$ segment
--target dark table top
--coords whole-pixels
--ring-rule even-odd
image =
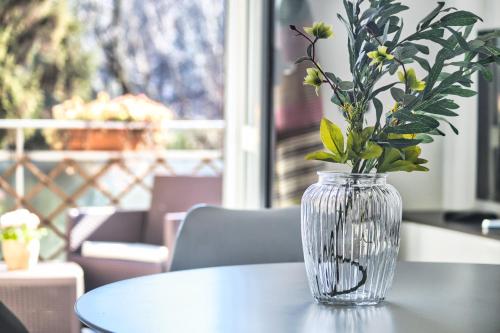
[[[466,233],[484,237],[497,240],[500,240],[500,229],[488,229],[487,231],[483,231],[481,227],[481,222],[451,222],[445,220],[445,212],[441,211],[407,211],[403,213],[403,221],[409,221],[442,228]]]
[[[240,332],[305,332],[309,333],[336,332],[438,332],[442,333],[479,332],[500,332],[500,266],[489,265],[420,263],[398,263],[394,284],[386,301],[380,305],[364,307],[336,307],[319,305],[314,302],[309,292],[303,263],[291,263],[211,268],[160,274],[117,282],[94,290],[82,296],[74,306],[80,320],[98,332],[208,332],[229,333]]]

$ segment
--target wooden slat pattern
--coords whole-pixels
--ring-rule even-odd
[[[7,207],[11,208],[25,207],[40,217],[42,226],[46,227],[52,233],[63,241],[61,246],[57,247],[50,253],[40,259],[48,260],[60,257],[65,252],[67,240],[66,232],[62,231],[55,225],[54,221],[64,215],[69,208],[78,207],[78,200],[91,190],[95,190],[104,196],[108,202],[103,202],[103,205],[111,205],[121,207],[123,199],[132,191],[138,187],[150,193],[153,187],[145,181],[149,176],[161,171],[164,174],[176,175],[171,163],[162,155],[152,158],[141,160],[141,163],[149,163],[141,173],[134,169],[126,158],[112,155],[105,162],[100,161],[99,167],[94,170],[90,170],[81,165],[78,161],[72,158],[61,158],[48,172],[44,172],[27,154],[15,160],[0,176],[0,189],[15,200],[15,207]],[[21,167],[38,181],[25,195],[18,193],[10,181],[16,170]],[[45,190],[49,190],[59,201],[55,208],[44,210],[35,208],[32,201]],[[218,158],[208,158],[202,157],[189,172],[183,170],[183,174],[197,175],[207,167],[217,174],[222,172],[217,164]],[[103,180],[112,170],[117,170],[129,180],[123,188],[111,190],[106,187]],[[69,193],[60,187],[57,182],[59,178],[68,175],[79,177],[83,182],[75,190]]]

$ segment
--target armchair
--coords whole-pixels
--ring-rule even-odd
[[[68,238],[68,260],[78,263],[84,269],[85,285],[86,290],[90,290],[105,284],[133,277],[164,272],[167,268],[168,257],[161,255],[167,251],[148,251],[158,247],[172,247],[166,240],[176,238],[165,232],[176,233],[176,227],[165,228],[165,217],[167,213],[178,213],[187,211],[191,206],[200,203],[204,203],[216,205],[222,201],[222,177],[157,176],[154,181],[151,206],[148,211],[134,210],[122,210],[109,207],[95,207],[72,209],[69,213]],[[143,260],[136,258],[127,259],[112,253],[99,253],[98,257],[86,255],[83,249],[87,242],[104,242],[107,249],[113,248],[113,244],[118,245],[116,252],[127,244],[136,247],[141,246],[150,254]]]
[[[172,258],[169,270],[174,271],[218,266],[288,262],[303,262],[303,253],[301,239],[300,206],[284,208],[256,210],[237,210],[203,205],[192,207],[182,223],[177,236],[177,244],[172,252]]]
[[[143,232],[147,215],[146,211],[122,211],[109,208],[92,208],[71,209],[69,215],[69,231],[68,260],[78,263],[84,270],[85,286],[86,290],[90,290],[102,285],[128,278],[163,272],[165,263],[160,259],[156,262],[145,262],[133,260],[88,257],[82,254],[82,246],[86,241],[101,242],[128,243],[144,243]]]

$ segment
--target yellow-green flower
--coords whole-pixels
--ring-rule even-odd
[[[344,111],[347,115],[351,116],[354,110],[354,108],[352,104],[348,103],[344,103],[342,107]]]
[[[315,88],[316,94],[318,95],[320,87],[323,82],[322,77],[320,71],[316,68],[309,68],[305,71],[307,71],[307,75],[304,79],[303,85],[307,85],[314,86]]]
[[[333,28],[331,25],[327,25],[323,22],[314,22],[312,26],[310,27],[304,27],[304,31],[308,34],[315,37],[319,39],[325,39],[329,38],[333,36]]]
[[[391,113],[394,113],[398,111],[400,106],[401,105],[397,102],[396,102],[391,110]]]
[[[400,81],[404,83],[406,82],[411,90],[418,91],[422,91],[426,88],[426,83],[423,81],[418,80],[416,77],[415,71],[413,68],[409,68],[406,72],[406,79],[404,72],[400,71],[398,71],[398,77]]]
[[[388,139],[414,139],[416,138],[416,134],[397,134],[391,133],[389,134],[388,135]]]
[[[367,53],[368,58],[372,59],[370,65],[377,65],[378,63],[378,68],[381,69],[384,61],[390,61],[394,59],[393,55],[387,52],[387,47],[385,46],[380,46],[376,49],[378,50],[372,51]]]

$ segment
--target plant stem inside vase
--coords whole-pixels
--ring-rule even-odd
[[[342,237],[340,233],[341,228],[345,229],[348,211],[352,205],[352,198],[348,196],[344,211],[341,206],[337,212],[338,217],[334,233],[333,229],[330,233],[329,244],[323,246],[323,256],[328,258],[330,262],[335,262],[335,282],[332,291],[327,294],[332,297],[345,294],[348,294],[357,290],[365,284],[367,279],[367,268],[352,258],[344,257],[344,251],[342,251],[342,255],[338,255],[341,251],[339,239]],[[354,286],[350,288],[342,290],[339,290],[340,280],[340,264],[348,264],[357,268],[362,275],[358,283]],[[316,282],[319,288],[318,276],[316,276]],[[354,179],[354,186],[359,182]],[[358,223],[362,223],[362,217],[360,217],[361,221]],[[360,242],[363,240],[361,237]]]

